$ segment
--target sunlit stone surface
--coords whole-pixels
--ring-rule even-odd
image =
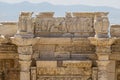
[[[18,22],[4,22],[0,23],[0,76],[0,80],[120,80],[120,25],[111,25],[107,16],[109,12],[74,12],[72,13],[67,11],[65,17],[54,17],[54,12],[42,12],[38,14],[34,17],[32,17],[33,13],[34,12],[21,12],[19,16],[19,18]]]

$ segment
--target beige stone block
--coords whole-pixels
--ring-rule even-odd
[[[112,37],[120,37],[120,25],[112,25],[110,29],[110,33]]]
[[[54,52],[52,51],[40,51],[39,56],[40,59],[50,59],[54,58]]]
[[[69,38],[45,38],[41,37],[38,44],[70,44],[71,43],[71,39]]]
[[[29,60],[27,61],[31,60],[32,55],[27,55],[19,54],[19,59],[22,60]]]
[[[111,60],[107,67],[107,71],[111,73],[115,73],[116,65],[115,61],[113,60],[114,61]]]
[[[35,50],[44,51],[55,51],[55,45],[53,45],[49,44],[51,45],[45,44],[41,45],[35,45],[34,48]]]
[[[85,38],[72,38],[72,43],[75,44],[87,45],[90,44],[89,40]]]
[[[55,58],[60,59],[70,59],[70,52],[64,52],[60,51],[62,52],[54,52],[55,56]]]
[[[0,59],[18,59],[18,57],[19,57],[17,53],[0,53]]]
[[[37,67],[49,67],[47,68],[52,67],[57,67],[57,61],[36,61]]]
[[[92,66],[92,62],[90,61],[84,61],[72,60],[65,60],[67,61],[63,61],[63,66],[70,67],[91,67]]]
[[[30,72],[20,72],[20,80],[30,80]]]
[[[71,44],[58,44],[60,45],[56,45],[56,49],[54,50],[57,52],[59,52],[64,51],[62,52],[66,51],[71,52],[69,51],[74,51],[75,46]]]
[[[115,76],[116,78],[116,76],[114,72],[112,73],[108,73],[108,80],[116,80]]]

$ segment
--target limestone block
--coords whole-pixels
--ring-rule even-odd
[[[116,66],[116,62],[113,60],[111,60],[109,64],[107,66],[107,71],[110,73],[115,73]]]
[[[45,67],[49,68],[53,67],[57,67],[57,61],[37,61],[36,63],[38,68],[39,67],[44,67],[45,69]]]
[[[19,59],[22,60],[26,60],[24,61],[29,60],[27,61],[31,60],[32,55],[27,55],[19,54]]]
[[[52,18],[54,16],[54,12],[42,12],[37,15],[35,15],[39,18]]]
[[[70,60],[65,60],[67,61],[63,61],[63,66],[70,67],[91,67],[92,65],[91,61],[82,61],[72,60],[74,61]]]
[[[115,76],[116,73],[115,72],[111,72],[111,74],[109,71],[108,76],[108,80],[115,80],[116,78],[116,74]]]
[[[40,51],[39,56],[40,59],[44,59],[47,60],[55,58],[54,57],[54,52],[52,51]]]
[[[20,65],[20,67],[21,71],[28,72],[29,72],[30,67],[31,63],[31,59],[30,61],[21,61],[23,60],[19,61]]]
[[[72,43],[75,44],[87,45],[91,43],[90,42],[88,39],[84,38],[72,38]]]
[[[67,52],[74,51],[75,46],[71,44],[58,44],[60,45],[56,45],[56,47],[55,51],[58,52],[63,52],[61,51],[65,52],[66,51]]]
[[[2,53],[0,53],[0,59],[18,59],[19,57],[17,53],[8,53],[10,54],[6,53],[8,54]]]
[[[60,51],[62,52],[54,52],[55,55],[54,55],[56,59],[70,59],[70,52],[64,52]]]
[[[74,12],[72,13],[74,17],[94,17],[94,13],[87,12],[83,13],[85,12],[81,13],[83,12]]]
[[[20,80],[30,80],[30,72],[20,72]]]
[[[120,37],[120,25],[112,25],[110,29],[111,38],[112,37]]]
[[[97,55],[95,54],[84,54],[78,53],[78,54],[75,52],[71,52],[71,59],[76,59],[80,60],[78,59],[83,60],[89,59],[96,60],[97,59]]]
[[[71,39],[69,38],[45,38],[41,37],[39,41],[39,44],[70,44],[71,43]]]
[[[43,51],[55,51],[55,45],[52,45],[45,44],[41,45],[34,45],[34,49],[36,50]]]
[[[110,57],[111,60],[120,60],[120,56],[119,52],[117,53],[111,54]]]

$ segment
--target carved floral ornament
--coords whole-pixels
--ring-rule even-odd
[[[95,45],[96,46],[109,46],[113,44],[115,42],[116,38],[102,38],[90,37],[91,38],[87,38],[90,40],[91,44]]]

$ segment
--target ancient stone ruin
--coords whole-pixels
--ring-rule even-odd
[[[74,13],[68,12],[66,13],[65,17],[54,17],[54,12],[42,12],[37,15],[33,17],[33,12],[22,12],[20,13],[18,22],[2,22],[0,25],[0,35],[1,33],[0,40],[0,80],[120,80],[120,25],[110,25],[110,23],[108,17],[108,12],[72,12]]]

